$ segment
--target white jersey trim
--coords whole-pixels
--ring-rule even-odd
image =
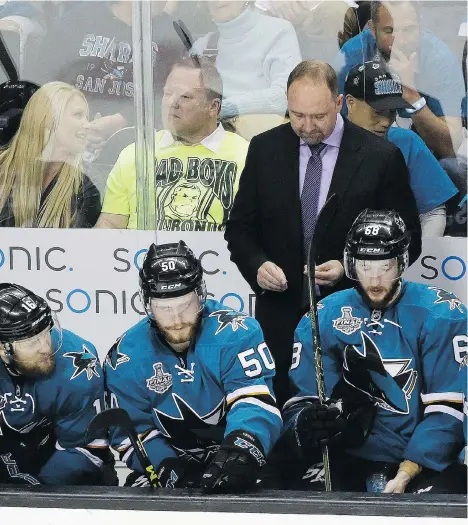
[[[274,398],[269,389],[266,385],[253,385],[255,386],[244,387],[237,389],[231,393],[226,396],[226,402],[229,404],[234,400],[239,397],[246,395],[253,395],[258,394],[262,395],[265,394],[269,395]]]
[[[109,445],[108,440],[102,439],[98,439],[94,440],[87,445],[89,447],[106,447]]]
[[[231,411],[233,410],[235,406],[241,403],[246,403],[255,405],[276,415],[282,420],[280,411],[277,408],[267,404],[260,400],[256,398],[252,397],[247,397],[249,398],[244,398],[240,399],[234,403],[231,407]]]
[[[88,458],[93,464],[99,468],[103,467],[103,461],[97,457],[92,454],[91,452],[84,448],[80,447],[72,447],[69,449],[62,447],[57,440],[56,445],[56,449],[60,451],[63,451],[73,449],[78,451]]]
[[[157,436],[162,433],[160,431],[155,429],[150,432],[142,441],[144,443]],[[126,451],[122,458],[122,461],[126,463],[134,451],[134,447],[130,446]],[[124,449],[130,445],[130,441],[127,437],[121,444],[117,450],[121,452],[122,452],[124,451],[119,449]]]
[[[464,418],[464,416],[462,412],[447,406],[443,405],[430,405],[425,409],[424,413],[425,415],[431,413],[445,413],[450,415],[463,422]]]
[[[435,401],[461,402],[463,402],[463,394],[458,392],[443,392],[439,393],[421,394],[421,399],[423,403],[429,403]]]

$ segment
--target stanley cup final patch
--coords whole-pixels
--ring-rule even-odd
[[[353,317],[352,312],[352,307],[346,306],[341,307],[342,317],[333,320],[333,327],[337,330],[342,332],[347,335],[349,335],[357,331],[361,328],[362,323],[362,319],[357,317]]]
[[[164,372],[162,363],[159,362],[152,365],[155,373],[152,377],[146,380],[147,388],[159,394],[165,393],[172,385],[172,374]]]

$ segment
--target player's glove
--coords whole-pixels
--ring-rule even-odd
[[[262,445],[257,438],[248,432],[244,431],[235,431],[226,436],[222,442],[219,449],[214,458],[205,471],[202,477],[201,486],[206,492],[240,492],[248,490],[255,486],[260,468],[266,463]]]
[[[163,460],[155,470],[162,487],[165,488],[184,488],[192,485],[191,481],[188,479],[186,466],[181,459],[174,457],[168,457]],[[136,471],[130,474],[126,479],[125,486],[138,487],[146,487],[151,485],[146,475]]]
[[[191,482],[188,478],[187,466],[180,458],[170,457],[164,459],[156,470],[157,475],[163,488],[183,488],[191,486]]]
[[[151,486],[146,474],[141,474],[140,472],[134,471],[127,476],[124,486],[129,487],[147,487]]]
[[[321,404],[317,401],[310,402],[295,415],[295,425],[294,429],[296,440],[300,447],[306,450],[338,441],[347,424],[347,416],[344,411],[342,401],[328,400],[325,404]]]

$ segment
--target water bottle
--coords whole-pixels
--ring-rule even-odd
[[[382,493],[386,486],[389,481],[394,478],[398,469],[398,464],[379,462],[374,462],[373,467],[367,472],[369,472],[366,478],[366,488],[367,492],[374,493]]]
[[[390,479],[386,473],[381,471],[382,472],[375,472],[366,477],[366,488],[367,492],[374,493],[382,493],[384,490],[387,484]]]

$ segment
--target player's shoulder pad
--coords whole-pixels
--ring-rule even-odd
[[[110,368],[115,371],[120,366],[124,364],[138,361],[143,357],[142,347],[151,337],[151,325],[146,317],[140,321],[122,334],[115,342],[109,350],[103,364],[106,369]]]
[[[454,293],[437,286],[429,286],[425,284],[410,282],[406,282],[405,302],[427,310],[429,315],[455,320],[467,320],[467,311],[466,307],[458,297]]]
[[[208,300],[205,306],[203,314],[204,322],[203,333],[201,337],[203,341],[202,342],[215,343],[218,338],[220,342],[227,343],[234,341],[238,342],[241,339],[256,336],[262,333],[261,328],[257,320],[249,316],[245,313],[237,311],[216,301]]]
[[[88,341],[68,330],[62,330],[62,342],[61,347],[56,356],[56,367],[52,378],[57,381],[63,386],[65,384],[70,390],[78,390],[82,393],[87,390],[93,390],[99,387],[103,381],[103,373],[95,347]]]

